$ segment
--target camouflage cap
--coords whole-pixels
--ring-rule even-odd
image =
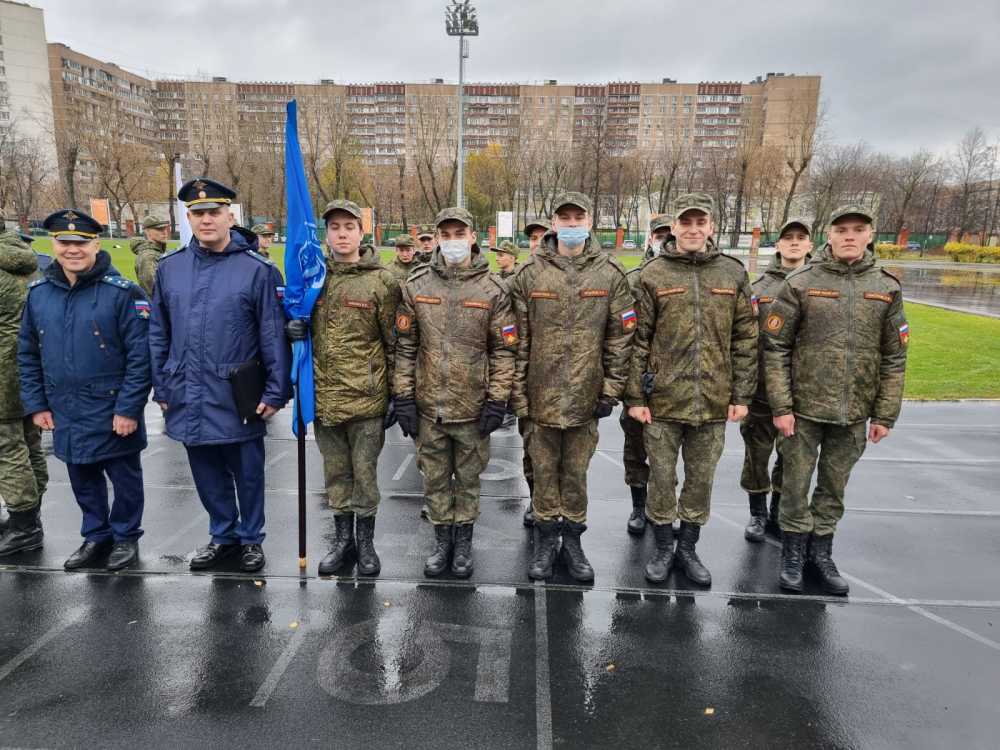
[[[856,215],[865,218],[869,224],[874,224],[874,217],[871,209],[857,204],[849,204],[839,207],[832,212],[830,217],[829,224],[832,225],[840,219],[847,216]]]
[[[252,226],[251,231],[252,232],[257,235],[262,235],[269,236],[275,234],[272,224],[260,223]]]
[[[707,193],[687,193],[677,197],[672,205],[671,212],[672,220],[675,220],[688,210],[696,210],[707,214],[712,217],[715,212],[714,201]]]
[[[470,212],[463,208],[459,207],[449,207],[440,211],[435,218],[435,226],[438,227],[443,223],[447,221],[457,221],[471,228],[474,226],[473,218]]]
[[[794,226],[799,226],[804,230],[806,234],[811,236],[811,225],[807,220],[800,218],[795,218],[793,217],[784,222],[781,226],[778,232],[779,239],[784,234],[786,230]]]
[[[412,237],[408,234],[400,234],[395,239],[395,247],[399,248],[402,247],[414,247],[414,241]]]
[[[526,235],[530,235],[534,229],[541,228],[546,231],[551,231],[551,222],[547,219],[539,217],[529,222],[525,226],[523,231]]]
[[[142,220],[141,225],[143,230],[170,227],[170,221],[161,217],[152,215],[147,215]]]
[[[424,224],[419,226],[417,234],[417,238],[419,239],[423,237],[429,237],[433,238],[435,231],[435,225]]]
[[[516,257],[518,254],[518,248],[511,240],[504,240],[499,246],[491,249],[494,252],[498,254],[508,254]]]
[[[670,229],[672,222],[672,217],[666,214],[662,214],[653,218],[650,223],[649,231],[652,233],[662,228]]]
[[[347,213],[354,217],[361,222],[362,218],[362,212],[358,205],[352,201],[346,200],[335,200],[328,203],[325,208],[322,215],[323,220],[328,222],[328,218],[334,211],[339,211]]]
[[[572,205],[580,208],[592,214],[592,204],[589,197],[579,192],[570,191],[560,193],[556,198],[553,204],[553,214],[566,205]]]

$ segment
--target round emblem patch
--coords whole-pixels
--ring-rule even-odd
[[[765,327],[769,333],[776,333],[780,331],[783,326],[784,322],[783,318],[777,314],[770,314],[765,323]]]
[[[203,199],[207,197],[207,192],[203,190],[198,193],[199,198]]]
[[[410,317],[404,314],[398,314],[396,320],[396,325],[397,331],[402,332],[406,332],[410,330],[411,326],[411,321]]]
[[[69,223],[67,228],[72,231],[76,229],[75,224],[71,223]]]

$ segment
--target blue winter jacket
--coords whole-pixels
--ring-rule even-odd
[[[244,442],[266,434],[265,424],[257,419],[245,424],[238,415],[229,378],[233,369],[254,359],[262,363],[267,374],[262,402],[277,408],[283,407],[290,396],[290,350],[284,334],[285,319],[281,301],[284,286],[276,266],[255,252],[256,238],[248,239],[243,232],[231,231],[229,245],[220,253],[205,250],[194,237],[188,245],[163,256],[157,268],[149,336],[155,401],[168,404],[165,414],[166,432],[172,438],[190,446]]]
[[[148,350],[148,323],[151,307],[141,287],[122,277],[111,265],[110,254],[100,250],[93,270],[80,275],[72,287],[58,262],[48,266],[42,279],[30,284],[19,336],[18,361],[22,399],[26,415],[49,410],[54,416],[54,455],[69,464],[89,464],[143,450],[147,446],[143,412],[151,386]],[[117,415],[138,420],[139,428],[129,437],[118,437],[113,431],[113,417]]]

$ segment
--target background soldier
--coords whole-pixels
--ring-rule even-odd
[[[849,589],[832,559],[833,534],[844,511],[844,492],[851,470],[863,453],[867,439],[876,444],[888,435],[899,414],[902,399],[909,329],[904,313],[901,287],[897,279],[876,265],[873,250],[873,218],[868,209],[852,204],[833,211],[827,243],[805,267],[787,277],[764,323],[767,391],[775,426],[783,434],[778,446],[783,460],[782,496],[779,516],[783,539],[780,587],[801,592],[804,552],[817,573],[826,592],[845,595]],[[811,502],[808,495],[814,468],[817,479]]]
[[[517,263],[518,250],[515,244],[509,240],[505,240],[497,247],[492,249],[495,255],[497,261],[498,269],[497,275],[504,280],[511,278],[515,272]]]
[[[412,271],[416,268],[417,264],[415,257],[415,247],[413,239],[407,234],[402,234],[397,237],[395,243],[395,250],[396,256],[392,263],[387,268],[398,282],[404,281]]]
[[[395,312],[400,299],[399,282],[390,270],[382,267],[374,246],[363,245],[362,211],[354,202],[339,200],[329,203],[323,213],[328,247],[327,275],[312,318],[316,418],[314,435],[323,458],[327,500],[334,513],[336,536],[331,552],[319,563],[319,575],[333,574],[357,555],[361,575],[378,575],[381,564],[373,543],[375,520],[380,498],[377,476],[378,458],[384,444],[384,432],[394,420],[387,415],[393,361]],[[286,324],[290,341],[304,338],[309,328],[305,321],[293,320]]]
[[[444,571],[453,550],[452,574],[468,578],[474,570],[471,549],[474,523],[479,515],[480,474],[488,463],[489,435],[502,424],[514,374],[514,350],[517,344],[517,328],[505,285],[490,274],[488,263],[475,242],[472,215],[463,208],[445,208],[436,217],[439,245],[430,264],[414,271],[402,286],[402,300],[396,318],[397,341],[394,391],[399,424],[404,434],[416,437],[419,465],[423,474],[430,521],[434,524],[436,548],[425,564],[424,575],[435,576]]]
[[[166,251],[169,238],[170,224],[168,220],[155,216],[150,215],[145,217],[142,222],[144,237],[132,241],[131,246],[132,252],[136,255],[135,264],[136,279],[148,297],[152,296],[156,270],[162,256]]]
[[[210,518],[211,543],[197,551],[189,566],[196,570],[211,568],[226,557],[242,551],[240,569],[250,573],[264,566],[264,449],[265,421],[285,405],[289,395],[290,354],[284,331],[285,320],[280,299],[284,286],[275,265],[255,252],[253,240],[230,228],[230,205],[236,194],[224,185],[204,178],[187,182],[177,194],[186,203],[193,234],[190,244],[164,256],[156,275],[150,334],[154,396],[164,413],[167,435],[184,444],[199,496]],[[231,376],[240,368],[258,374],[264,384],[254,418],[244,418],[237,408]]]
[[[619,422],[624,435],[623,460],[625,471],[625,484],[629,486],[632,499],[633,508],[627,523],[627,532],[636,535],[641,535],[645,532],[646,522],[645,509],[649,469],[643,436],[643,425],[628,415],[628,408],[622,408]],[[654,218],[650,224],[650,231],[644,256],[644,262],[655,256],[666,242],[673,237],[670,232],[671,217],[665,215]],[[634,296],[642,265],[628,272],[627,277]]]
[[[744,442],[745,453],[740,486],[748,493],[751,518],[745,530],[745,538],[752,542],[764,541],[766,530],[780,537],[780,529],[777,524],[780,499],[782,472],[782,460],[779,453],[770,476],[768,471],[770,459],[778,437],[767,400],[765,374],[764,337],[760,337],[758,344],[758,364],[757,391],[750,405],[748,416],[740,423],[740,432]],[[773,260],[763,274],[752,283],[753,302],[760,327],[766,319],[777,292],[787,275],[805,263],[812,248],[809,225],[801,219],[791,219],[781,226]],[[767,505],[767,493],[772,493],[769,513]]]
[[[678,516],[682,519],[676,557],[686,576],[697,585],[709,585],[712,577],[695,552],[701,526],[708,522],[713,479],[724,445],[726,420],[741,420],[754,393],[757,363],[757,323],[752,308],[748,275],[739,260],[721,254],[711,237],[714,231],[712,198],[696,193],[679,196],[674,203],[672,233],[676,238],[642,268],[636,290],[639,324],[636,332],[627,401],[631,417],[644,424],[644,436],[651,467],[646,517],[653,523],[657,550],[644,571],[650,582],[665,581],[674,560],[673,522]],[[679,500],[675,493],[678,454],[684,460],[684,483]]]
[[[417,240],[420,246],[416,254],[416,259],[418,264],[425,264],[431,261],[432,254],[436,244],[435,227],[432,225],[425,224],[420,225],[417,236]]]
[[[552,229],[551,222],[544,218],[538,218],[526,224],[523,230],[527,237],[529,242],[529,254],[534,255],[538,248],[544,235]]]
[[[39,429],[54,430],[53,445],[55,455],[66,463],[72,490],[83,515],[81,531],[85,543],[63,564],[68,571],[89,566],[110,549],[108,570],[124,569],[137,559],[144,500],[140,453],[147,445],[143,414],[150,388],[148,337],[149,303],[139,286],[119,276],[98,238],[104,227],[87,214],[64,209],[48,216],[43,225],[51,233],[56,260],[41,278],[30,285],[19,338],[18,361],[24,410]],[[114,485],[114,502],[109,513],[107,479]]]
[[[591,237],[592,207],[588,197],[571,191],[555,201],[554,231],[547,233],[535,254],[522,265],[510,282],[521,334],[512,404],[518,417],[531,420],[525,427],[534,475],[532,510],[540,538],[527,574],[533,579],[551,578],[561,530],[565,556],[571,577],[581,581],[593,581],[594,573],[579,541],[586,528],[587,500],[587,469],[598,442],[598,419],[610,415],[624,388],[627,375],[629,344],[635,325],[632,297],[622,264],[601,251]]]
[[[252,226],[251,232],[257,236],[258,244],[257,252],[266,258],[269,258],[269,250],[274,240],[275,233],[272,225],[265,223],[259,223]]]
[[[7,504],[10,515],[9,521],[0,528],[0,556],[36,549],[42,545],[43,533],[40,517],[40,502],[47,486],[48,476],[45,456],[41,443],[41,432],[25,414],[21,400],[17,360],[18,336],[29,282],[38,277],[36,255],[15,231],[3,231],[0,235],[0,493]]]

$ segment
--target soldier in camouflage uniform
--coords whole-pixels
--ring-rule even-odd
[[[740,432],[744,442],[745,452],[740,486],[748,493],[751,519],[745,530],[745,538],[752,542],[763,542],[767,530],[779,537],[778,516],[782,474],[782,461],[779,453],[770,475],[767,469],[778,438],[767,400],[763,350],[764,338],[760,336],[758,347],[758,367],[757,390],[746,418],[740,423]],[[766,319],[775,295],[788,274],[804,265],[808,260],[812,247],[809,222],[792,218],[781,226],[772,262],[752,285],[753,301],[760,327]],[[767,505],[767,492],[771,492],[770,512]]]
[[[553,230],[545,235],[536,253],[524,262],[509,283],[521,332],[512,404],[517,417],[529,420],[525,430],[534,473],[532,509],[539,536],[527,575],[536,580],[552,576],[561,531],[563,554],[571,577],[580,581],[592,581],[595,574],[581,546],[580,536],[587,528],[587,469],[598,444],[598,420],[611,414],[625,387],[635,315],[632,297],[621,262],[603,253],[592,237],[592,207],[588,196],[572,192],[561,195],[554,204]]]
[[[538,218],[526,224],[523,230],[527,237],[529,242],[529,254],[534,255],[541,243],[542,239],[547,232],[551,231],[552,227],[551,222],[544,218]]]
[[[865,449],[867,439],[876,444],[890,433],[901,408],[909,333],[899,280],[876,265],[873,249],[873,219],[870,210],[853,204],[833,211],[827,243],[805,267],[789,275],[778,292],[764,324],[767,393],[775,426],[783,436],[778,443],[783,462],[782,493],[779,518],[783,539],[780,587],[793,591],[802,591],[804,556],[818,574],[825,592],[845,595],[849,588],[832,559],[833,534],[844,511],[844,491],[851,471]],[[815,469],[816,483],[810,502],[809,491]]]
[[[0,234],[0,492],[9,509],[10,519],[0,539],[0,556],[36,549],[42,545],[43,533],[40,517],[40,500],[47,487],[48,476],[45,457],[41,444],[41,432],[24,413],[19,390],[19,376],[16,357],[18,336],[29,282],[38,277],[36,255],[15,231],[5,231]]]
[[[316,440],[322,456],[328,502],[333,511],[336,533],[332,549],[319,564],[319,575],[333,574],[356,558],[361,575],[378,575],[381,563],[373,544],[374,528],[380,497],[377,478],[377,461],[384,444],[384,431],[392,422],[389,398],[394,360],[394,317],[400,299],[398,282],[391,271],[381,266],[374,246],[362,245],[362,210],[352,201],[337,200],[328,204],[323,214],[328,248],[326,280],[312,316],[313,361],[315,386]],[[289,321],[285,326],[290,340],[301,340],[308,328],[305,321]]]
[[[419,227],[417,235],[417,240],[420,246],[416,254],[416,262],[419,264],[425,264],[430,262],[436,243],[435,226],[424,224]]]
[[[275,238],[275,232],[271,224],[263,223],[259,223],[251,226],[251,232],[257,236],[258,240],[258,253],[266,258],[269,258],[269,250]]]
[[[619,420],[624,436],[623,462],[625,469],[625,484],[629,486],[632,499],[632,511],[627,523],[627,531],[634,535],[642,535],[646,527],[645,509],[649,469],[643,436],[643,425],[630,417],[627,408],[622,408]],[[663,215],[653,218],[650,224],[650,231],[643,259],[644,263],[654,257],[672,236],[670,232],[671,217]],[[641,269],[641,265],[628,272],[627,276],[630,286],[634,293]]]
[[[144,218],[142,222],[144,237],[132,241],[131,246],[132,252],[136,255],[135,264],[136,280],[148,296],[152,297],[155,279],[156,271],[162,256],[166,251],[170,230],[170,221],[159,217],[150,215]]]
[[[436,576],[444,571],[451,557],[451,572],[458,577],[469,577],[473,571],[472,547],[473,527],[479,513],[480,473],[485,469],[489,454],[489,435],[502,424],[514,374],[514,359],[518,338],[517,327],[505,285],[489,272],[489,265],[476,244],[472,216],[463,208],[445,208],[436,217],[438,246],[429,264],[416,269],[402,285],[402,300],[396,316],[397,342],[394,387],[398,420],[404,435],[415,436],[420,469],[423,473],[430,521],[434,526],[436,545],[424,568],[425,575]]]
[[[397,237],[395,241],[395,250],[396,256],[393,261],[387,268],[399,282],[403,282],[416,267],[418,263],[415,257],[415,248],[413,240],[408,234],[402,234]]]
[[[656,552],[644,569],[648,580],[659,583],[667,579],[675,557],[673,523],[679,515],[681,523],[675,558],[688,579],[699,585],[710,585],[712,577],[695,552],[701,528],[709,519],[712,482],[724,445],[726,421],[738,421],[745,416],[756,388],[758,323],[752,309],[750,283],[746,272],[739,260],[721,254],[711,237],[714,231],[712,198],[700,192],[678,196],[673,208],[672,241],[642,267],[636,287],[638,323],[627,393],[630,416],[643,424],[645,443],[651,467],[646,516],[654,526]],[[679,500],[675,494],[678,453],[683,456],[685,478]]]
[[[499,269],[497,275],[503,280],[508,280],[513,276],[516,270],[518,251],[517,247],[511,240],[505,240],[497,247],[491,249],[495,255]]]

